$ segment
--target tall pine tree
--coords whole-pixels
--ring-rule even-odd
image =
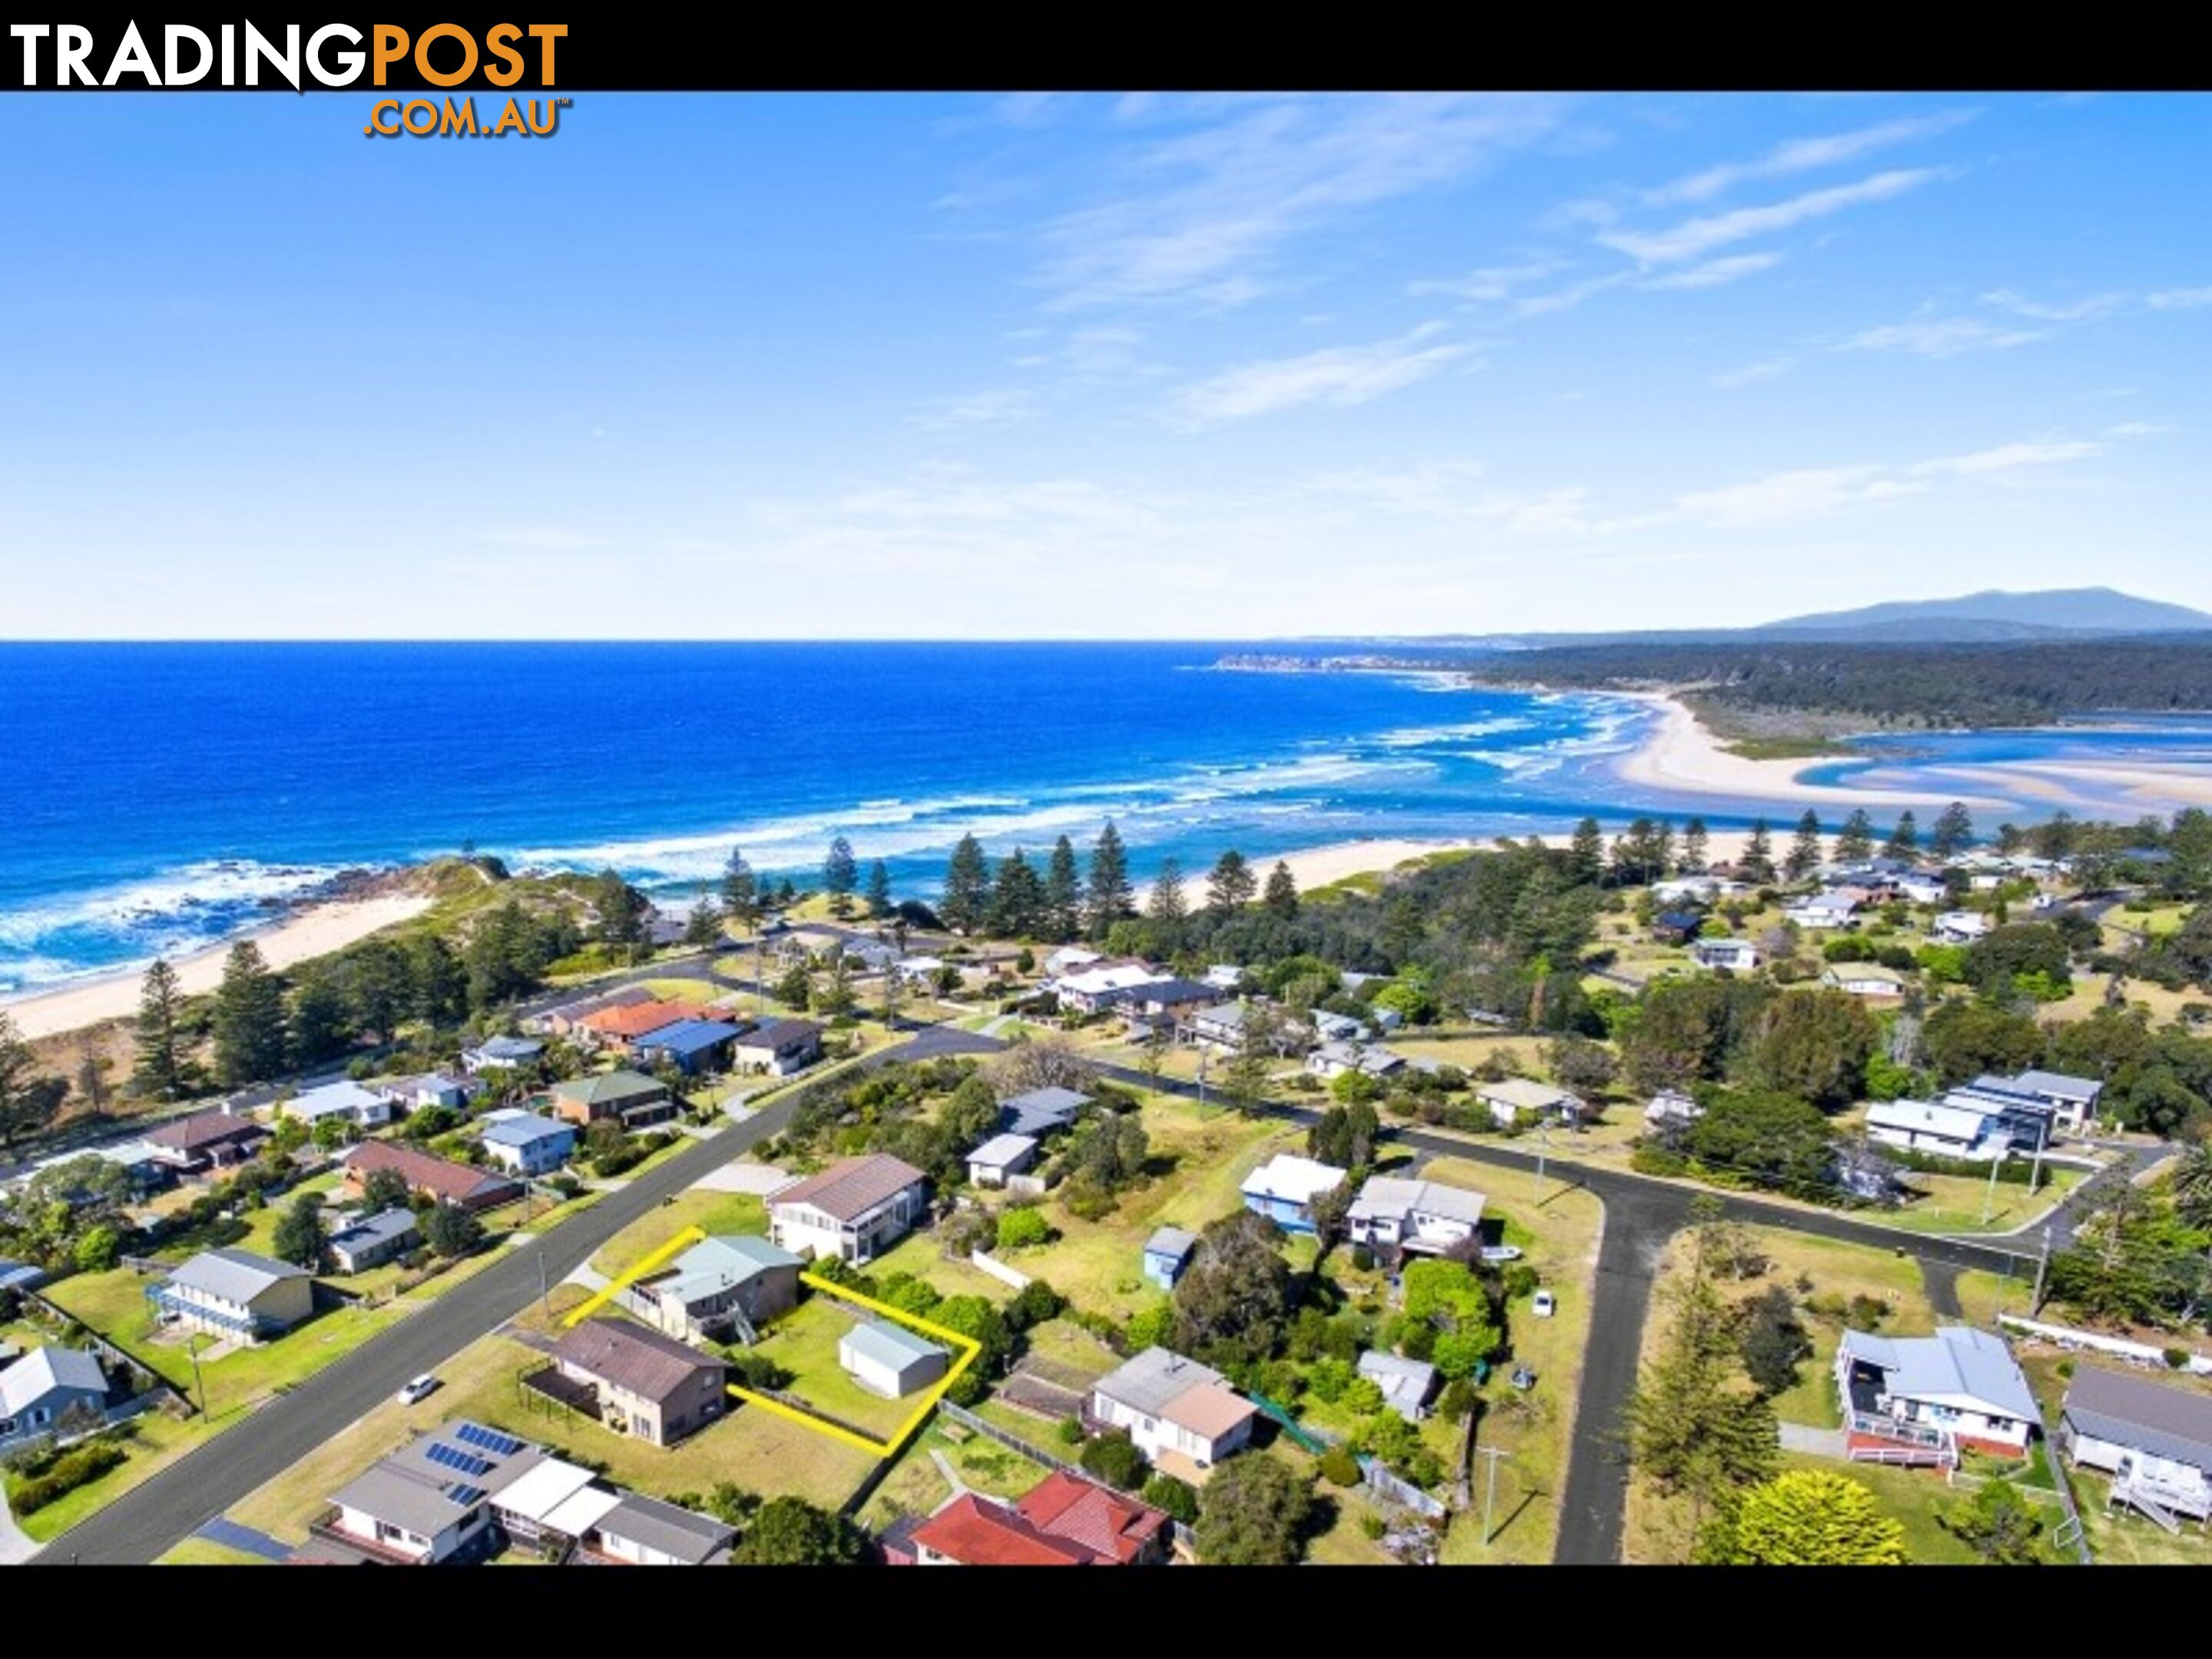
[[[255,943],[241,939],[228,951],[222,980],[216,994],[212,1025],[216,1072],[220,1083],[235,1088],[276,1077],[283,1070],[288,1053],[283,983],[270,972]]]
[[[1771,882],[1776,878],[1772,857],[1771,830],[1766,817],[1754,818],[1741,862],[1747,878],[1755,883]]]
[[[972,833],[964,835],[956,845],[949,859],[939,908],[941,918],[948,927],[963,933],[974,933],[984,925],[989,907],[991,882],[989,868],[981,843]]]
[[[1571,879],[1576,885],[1597,885],[1604,875],[1606,865],[1606,849],[1602,830],[1595,817],[1584,817],[1576,827],[1568,851],[1567,869]]]
[[[141,1000],[134,1033],[137,1057],[132,1078],[140,1094],[166,1103],[180,1099],[191,1091],[191,1067],[181,1024],[184,1003],[176,970],[165,958],[152,963],[142,982]]]
[[[1875,843],[1872,819],[1864,808],[1853,810],[1834,841],[1833,849],[1836,860],[1846,864],[1861,862],[1874,855]]]
[[[888,869],[883,860],[878,858],[871,865],[863,893],[869,915],[872,917],[881,917],[889,914],[895,907]]]
[[[1045,878],[1045,920],[1042,933],[1054,942],[1065,943],[1076,938],[1082,929],[1082,884],[1077,857],[1070,838],[1064,834],[1057,838],[1051,854]]]
[[[1026,938],[1036,933],[1043,915],[1045,894],[1042,884],[1018,847],[1000,862],[994,882],[988,909],[989,927],[992,933],[1008,938]]]
[[[1709,830],[1702,817],[1693,816],[1684,825],[1681,842],[1681,864],[1686,873],[1702,873],[1706,867],[1708,854]]]
[[[1178,927],[1188,913],[1180,861],[1170,855],[1162,860],[1149,893],[1146,910],[1146,917],[1162,929],[1164,935]],[[1163,938],[1163,946],[1170,945],[1170,940]]]
[[[1918,835],[1916,814],[1908,808],[1902,812],[1883,845],[1882,853],[1886,857],[1910,862],[1917,860],[1918,851]]]
[[[1791,882],[1803,881],[1812,875],[1821,861],[1821,827],[1816,813],[1808,808],[1798,822],[1790,850],[1785,860],[1784,872]]]
[[[1270,915],[1282,920],[1294,919],[1298,913],[1299,897],[1295,877],[1285,861],[1279,860],[1271,871],[1267,881],[1262,900],[1263,908]]]
[[[842,834],[833,838],[823,867],[823,887],[830,897],[831,914],[842,918],[851,915],[853,895],[858,884],[858,866],[850,842]]]
[[[1929,849],[1938,860],[1948,860],[1966,850],[1973,840],[1973,825],[1969,810],[1963,802],[1953,801],[1939,815],[1931,829]]]
[[[1243,854],[1232,847],[1221,854],[1208,878],[1208,904],[1215,912],[1225,915],[1249,903],[1257,891],[1257,881]]]
[[[1093,939],[1102,939],[1113,923],[1133,913],[1133,889],[1129,877],[1126,850],[1112,820],[1107,820],[1091,850],[1088,878],[1086,927]]]
[[[743,932],[750,933],[757,923],[760,916],[760,898],[757,876],[740,850],[733,848],[725,866],[720,883],[720,900],[723,915]]]

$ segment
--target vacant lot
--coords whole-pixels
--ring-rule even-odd
[[[617,1276],[691,1226],[710,1234],[766,1235],[767,1218],[764,1203],[757,1195],[693,1188],[678,1195],[611,1237],[592,1259],[592,1267],[611,1278]]]

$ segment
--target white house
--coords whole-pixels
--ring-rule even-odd
[[[1949,890],[1948,883],[1935,878],[1917,875],[1899,877],[1893,884],[1900,897],[1917,904],[1935,904],[1943,902],[1948,897]]]
[[[1393,1252],[1438,1254],[1478,1233],[1486,1201],[1482,1194],[1427,1181],[1376,1176],[1365,1182],[1347,1212],[1347,1231],[1352,1241]]]
[[[1366,1045],[1352,1042],[1328,1042],[1322,1044],[1306,1057],[1304,1070],[1327,1081],[1355,1071],[1374,1078],[1387,1077],[1406,1067],[1405,1057],[1381,1045]]]
[[[461,1073],[429,1073],[407,1077],[375,1080],[368,1085],[404,1111],[436,1107],[457,1110],[484,1091],[485,1085],[481,1079]]]
[[[109,1385],[97,1356],[90,1352],[61,1346],[41,1346],[0,1368],[0,1449],[56,1433],[66,1415],[94,1422],[104,1413]]]
[[[2070,1379],[2056,1433],[2057,1444],[2075,1466],[2099,1469],[2112,1476],[2110,1501],[2129,1504],[2165,1523],[2181,1515],[2204,1523],[2212,1517],[2212,1396],[2110,1370],[2082,1365]]]
[[[1693,961],[1707,969],[1724,969],[1741,973],[1752,972],[1759,967],[1761,958],[1758,947],[1748,939],[1698,939],[1690,943],[1689,952]]]
[[[460,1059],[464,1070],[473,1076],[489,1070],[519,1067],[533,1065],[544,1053],[544,1043],[536,1040],[496,1036],[461,1051]]]
[[[1814,898],[1785,906],[1784,915],[1786,921],[1802,929],[1820,931],[1846,928],[1853,926],[1853,907],[1846,901],[1832,898]]]
[[[1287,1231],[1315,1231],[1311,1206],[1315,1199],[1333,1191],[1346,1179],[1348,1170],[1290,1153],[1278,1153],[1247,1176],[1240,1188],[1246,1209],[1270,1218]]]
[[[1078,972],[1105,959],[1103,953],[1076,945],[1067,945],[1058,948],[1043,960],[1042,973],[1048,981]]]
[[[574,1125],[532,1113],[519,1112],[484,1128],[480,1143],[488,1159],[510,1173],[530,1177],[558,1170],[573,1151],[580,1132]]]
[[[1826,988],[1840,990],[1862,998],[1892,998],[1903,996],[1906,983],[1904,975],[1879,963],[1856,962],[1832,963],[1822,974],[1821,983]]]
[[[1035,1137],[1002,1133],[982,1142],[966,1155],[969,1182],[979,1187],[1004,1187],[1008,1177],[1024,1173],[1033,1164],[1039,1144]]]
[[[1930,930],[1932,937],[1944,943],[1966,944],[1978,940],[1990,933],[1994,924],[1989,914],[1970,910],[1953,910],[1942,913],[1935,919]]]
[[[276,1336],[309,1316],[313,1309],[313,1279],[305,1269],[230,1246],[197,1254],[147,1290],[161,1319],[223,1338],[254,1340]]]
[[[927,1215],[927,1177],[923,1172],[888,1154],[873,1154],[847,1159],[771,1195],[768,1200],[771,1239],[777,1246],[795,1255],[830,1257],[856,1264],[865,1263],[903,1237]]]
[[[307,1124],[311,1129],[326,1119],[336,1119],[362,1130],[381,1126],[392,1121],[397,1110],[392,1098],[349,1080],[340,1080],[310,1089],[280,1104],[279,1116]]]
[[[2032,1068],[2008,1078],[1984,1073],[1968,1086],[1978,1093],[2015,1097],[2040,1103],[2051,1109],[2058,1127],[2078,1133],[2094,1114],[2105,1085],[2100,1081]]]
[[[1385,1405],[1408,1421],[1418,1422],[1428,1415],[1427,1404],[1437,1388],[1436,1367],[1429,1362],[1409,1359],[1381,1351],[1370,1350],[1361,1353],[1357,1366],[1357,1374],[1375,1382],[1382,1390]]]
[[[1647,1103],[1644,1115],[1646,1124],[1655,1127],[1671,1122],[1689,1123],[1704,1115],[1704,1110],[1689,1094],[1679,1090],[1665,1088],[1656,1092]]]
[[[1478,1098],[1489,1107],[1495,1121],[1505,1127],[1528,1119],[1553,1118],[1571,1125],[1578,1122],[1586,1105],[1577,1095],[1552,1085],[1523,1079],[1509,1079],[1495,1083],[1478,1084],[1474,1090]]]
[[[1129,960],[1089,967],[1077,973],[1060,976],[1049,984],[1063,1007],[1087,1014],[1102,1012],[1140,987],[1158,982],[1175,977],[1139,961]]]
[[[1164,1348],[1154,1346],[1143,1351],[1094,1383],[1087,1406],[1087,1416],[1102,1429],[1122,1428],[1156,1468],[1185,1480],[1204,1480],[1206,1472],[1249,1442],[1257,1409],[1232,1389],[1219,1372]]]
[[[1879,1144],[1947,1157],[1980,1160],[2003,1157],[2010,1148],[2010,1138],[1992,1133],[1996,1115],[1967,1105],[1901,1099],[1869,1104],[1864,1122],[1869,1139]]]
[[[2021,1457],[2040,1418],[2028,1385],[2003,1340],[1988,1333],[1957,1325],[1941,1327],[1929,1338],[1887,1338],[1846,1328],[1838,1346],[1834,1375],[1846,1409],[1847,1452],[1852,1458],[1901,1461],[1918,1451],[1926,1462],[1954,1464],[1960,1449],[1979,1449],[2002,1457]]]

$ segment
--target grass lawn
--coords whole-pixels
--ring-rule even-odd
[[[912,1413],[921,1392],[892,1401],[862,1389],[839,1363],[839,1346],[846,1333],[872,1317],[867,1311],[817,1291],[767,1328],[755,1350],[794,1374],[785,1391],[830,1418],[859,1431],[887,1439]]]
[[[764,1201],[756,1194],[693,1189],[682,1193],[611,1238],[592,1259],[592,1267],[613,1278],[667,1243],[688,1227],[697,1226],[709,1234],[744,1234],[764,1237],[768,1229]]]
[[[1504,1218],[1506,1240],[1519,1244],[1557,1300],[1558,1312],[1549,1319],[1535,1318],[1524,1298],[1508,1308],[1510,1358],[1495,1369],[1481,1390],[1485,1410],[1477,1431],[1477,1446],[1494,1447],[1507,1454],[1498,1471],[1493,1538],[1485,1549],[1479,1508],[1455,1518],[1444,1542],[1443,1559],[1449,1563],[1547,1563],[1552,1559],[1590,1316],[1604,1207],[1593,1195],[1525,1172],[1437,1157],[1423,1166],[1422,1177],[1485,1193],[1486,1215]],[[1434,1443],[1451,1468],[1457,1455],[1459,1430],[1433,1420],[1428,1426],[1443,1436]],[[1538,1376],[1536,1386],[1526,1393],[1512,1389],[1509,1378],[1515,1364],[1525,1364]]]
[[[157,1559],[155,1565],[228,1566],[265,1566],[271,1564],[252,1553],[207,1540],[195,1537],[187,1539]]]
[[[936,1234],[926,1231],[910,1235],[890,1250],[875,1258],[862,1271],[878,1280],[902,1272],[926,1281],[945,1296],[978,1295],[1001,1305],[1017,1294],[1010,1285],[975,1267],[963,1259],[948,1259]],[[1023,1271],[1036,1274],[1037,1271],[1024,1254],[1020,1264]]]
[[[1970,1495],[1965,1489],[1948,1486],[1939,1471],[1896,1468],[1869,1464],[1843,1465],[1832,1459],[1784,1453],[1781,1467],[1843,1474],[1869,1488],[1881,1512],[1902,1526],[1908,1561],[1919,1565],[1972,1565],[1977,1559],[1972,1549],[1939,1525],[1937,1516],[1942,1509],[1965,1501]]]
[[[1392,1557],[1363,1531],[1363,1523],[1380,1512],[1364,1498],[1359,1488],[1339,1489],[1323,1481],[1316,1488],[1316,1504],[1325,1508],[1327,1525],[1307,1537],[1305,1559],[1308,1564],[1366,1566],[1398,1565]]]
[[[98,1480],[82,1486],[40,1510],[16,1517],[24,1534],[37,1541],[47,1542],[155,1474],[169,1463],[240,1419],[240,1413],[213,1425],[196,1418],[186,1422],[155,1410],[146,1413],[119,1430],[119,1443],[128,1449],[127,1461]]]
[[[1904,1231],[1963,1235],[2015,1231],[2054,1206],[2085,1179],[2089,1172],[2075,1168],[2045,1165],[2044,1183],[2032,1196],[2024,1183],[1997,1182],[1992,1199],[1988,1178],[1911,1171],[1905,1176],[1913,1188],[1923,1195],[1880,1218],[1881,1224]],[[1988,1219],[1984,1221],[1984,1204],[1990,1204]]]
[[[2181,1533],[2171,1535],[2148,1519],[2127,1508],[2106,1510],[2109,1479],[2095,1470],[2082,1469],[2069,1472],[2087,1541],[2099,1565],[2203,1566],[2212,1563],[2212,1540],[2185,1521]]]
[[[927,1516],[956,1495],[930,1454],[939,1453],[953,1465],[963,1484],[973,1490],[1000,1498],[1019,1498],[1047,1477],[1048,1469],[982,1436],[971,1433],[957,1443],[948,1437],[942,1424],[928,1428],[914,1439],[862,1510],[859,1520],[872,1530],[884,1528],[902,1515]]]

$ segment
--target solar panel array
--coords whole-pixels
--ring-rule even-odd
[[[521,1449],[524,1443],[518,1438],[470,1420],[458,1425],[455,1433],[458,1439],[465,1444],[479,1448],[495,1456],[503,1457],[511,1455]]]
[[[464,1507],[473,1505],[486,1495],[485,1489],[473,1486],[464,1485],[452,1488],[447,1494],[449,1500],[458,1505]]]
[[[441,1442],[433,1442],[424,1454],[430,1462],[470,1476],[480,1476],[490,1471],[494,1465],[491,1461]]]

